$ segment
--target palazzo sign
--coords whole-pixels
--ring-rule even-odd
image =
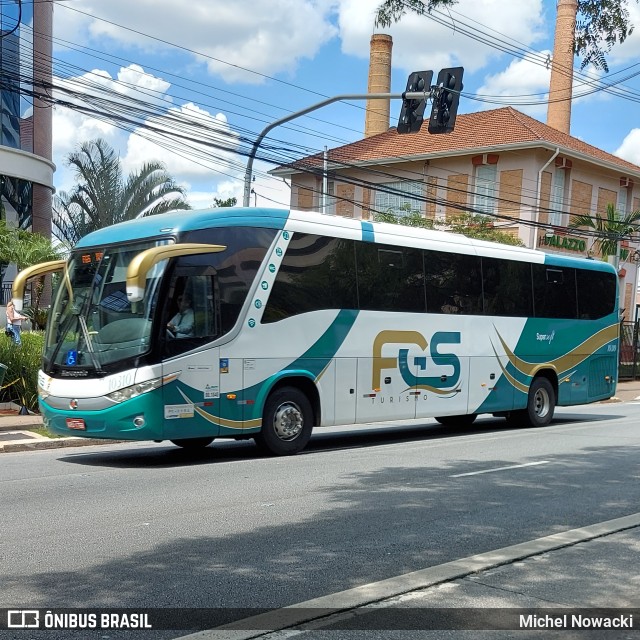
[[[571,237],[567,236],[553,235],[552,236],[542,235],[539,242],[539,246],[548,246],[569,251],[584,253],[586,252],[586,242],[584,239]]]

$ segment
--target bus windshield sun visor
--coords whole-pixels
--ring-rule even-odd
[[[220,252],[225,250],[226,246],[221,245],[190,243],[182,243],[153,247],[137,254],[131,261],[127,269],[126,281],[127,299],[131,302],[141,301],[144,297],[147,274],[154,265],[161,261],[176,257],[198,254]]]

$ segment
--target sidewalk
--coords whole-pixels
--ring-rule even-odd
[[[74,437],[63,438],[48,437],[31,429],[45,430],[41,415],[19,415],[17,410],[11,413],[5,410],[0,413],[0,454],[21,451],[67,447],[74,447],[112,443],[116,441],[109,440]]]
[[[182,640],[277,640],[299,634],[304,638],[328,638],[331,631],[344,640],[356,640],[365,636],[371,640],[387,640],[396,631],[413,631],[413,638],[449,638],[454,637],[507,638],[509,631],[519,631],[518,638],[556,638],[550,631],[579,631],[587,634],[562,637],[632,639],[640,628],[638,577],[640,545],[640,512],[629,515],[577,529],[569,530],[390,578],[250,617],[198,632],[177,636]]]
[[[14,413],[7,415],[7,412],[0,412],[0,454],[19,451],[27,451],[31,450],[86,446],[100,444],[114,444],[114,440],[95,439],[79,437],[57,438],[50,438],[30,430],[35,428],[44,429],[41,416],[37,415],[18,415],[17,409]],[[640,380],[620,382],[614,397],[603,402],[609,403],[616,402],[628,402],[638,399],[640,402]]]

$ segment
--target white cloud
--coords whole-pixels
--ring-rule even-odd
[[[539,117],[546,114],[550,75],[550,70],[535,62],[551,52],[544,51],[535,59],[529,58],[514,60],[501,72],[486,76],[484,84],[475,92],[482,101],[476,103],[478,109],[491,109],[506,105],[510,105],[534,117]],[[527,104],[532,102],[541,104]]]
[[[623,159],[640,166],[640,129],[634,127],[627,135],[624,139],[621,145],[613,154]]]
[[[449,26],[442,26],[429,17],[408,13],[401,20],[383,31],[393,36],[393,66],[408,71],[423,69],[433,69],[436,73],[439,68],[461,65],[469,72],[477,71],[499,56],[500,52],[465,35],[461,30],[471,28],[488,33],[496,38],[514,43],[518,46],[530,45],[540,39],[543,20],[541,0],[461,0],[450,11],[442,10],[433,14],[447,21]],[[339,20],[343,51],[348,54],[367,58],[369,54],[369,44],[374,22],[375,9],[380,4],[380,0],[339,0]]]
[[[74,175],[65,165],[65,157],[82,143],[99,137],[104,139],[117,150],[123,150],[122,163],[125,174],[136,169],[149,160],[162,161],[178,183],[189,185],[211,176],[215,178],[239,175],[239,167],[234,151],[237,145],[237,136],[231,130],[223,113],[214,115],[192,103],[170,108],[171,100],[165,93],[170,87],[169,83],[146,72],[136,64],[119,70],[116,80],[105,70],[94,70],[79,77],[55,80],[67,91],[58,91],[57,95],[76,105],[92,106],[85,96],[107,98],[117,104],[129,103],[129,98],[139,99],[156,111],[168,107],[161,115],[149,117],[144,122],[154,130],[139,128],[131,134],[106,121],[84,114],[76,109],[58,106],[54,107],[53,134],[54,161],[58,168],[55,175],[56,189],[68,191],[73,185]],[[78,92],[84,97],[76,96],[67,92]]]
[[[130,136],[127,143],[127,151],[123,159],[123,167],[127,172],[137,169],[144,163],[152,159],[164,163],[171,174],[180,181],[190,182],[203,179],[213,173],[238,174],[237,157],[235,153],[237,145],[237,136],[229,127],[225,116],[219,113],[215,116],[192,103],[173,108],[164,115],[147,119],[145,124],[153,128],[153,131],[140,129]]]
[[[80,35],[89,33],[93,39],[106,37],[122,45],[127,45],[148,51],[176,50],[161,40],[210,57],[197,56],[210,70],[228,82],[238,81],[259,83],[264,80],[259,74],[293,73],[302,58],[313,58],[323,44],[336,35],[336,30],[329,20],[331,3],[326,1],[278,0],[254,0],[246,6],[224,0],[193,0],[187,4],[177,4],[172,0],[112,0],[92,6],[87,0],[79,0],[71,7],[57,6],[56,26],[70,15],[79,24]],[[93,13],[101,19],[79,20],[74,8]],[[259,72],[255,74],[247,73],[243,68]],[[126,26],[129,31],[107,21]],[[157,40],[147,38],[142,34],[149,34]]]
[[[540,62],[551,55],[551,51],[543,50],[536,55],[514,60],[504,70],[494,74],[487,75],[483,85],[475,92],[481,100],[477,104],[477,110],[490,109],[505,105],[509,105],[536,118],[544,120],[546,118],[551,69]],[[596,90],[603,74],[592,67],[589,67],[582,72],[575,71],[573,85],[573,106],[595,100],[605,100],[610,98],[609,94]]]
[[[100,107],[95,107],[92,101],[98,98],[120,103],[127,98],[137,98],[147,103],[162,104],[165,93],[171,84],[146,73],[137,65],[131,65],[126,68],[122,68],[115,80],[107,71],[95,69],[80,76],[69,78],[55,78],[54,83],[61,88],[53,92],[56,98],[85,109],[104,110]],[[113,145],[123,136],[115,125],[73,107],[68,108],[59,105],[54,108],[53,125],[53,138],[54,160],[59,167],[60,157],[66,155],[81,143],[100,136]]]

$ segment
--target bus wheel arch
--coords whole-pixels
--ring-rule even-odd
[[[270,391],[264,405],[261,431],[254,436],[255,442],[261,450],[269,455],[292,455],[301,451],[307,444],[311,436],[313,426],[319,423],[319,396],[314,384],[305,377],[299,378],[285,378],[279,381]]]

